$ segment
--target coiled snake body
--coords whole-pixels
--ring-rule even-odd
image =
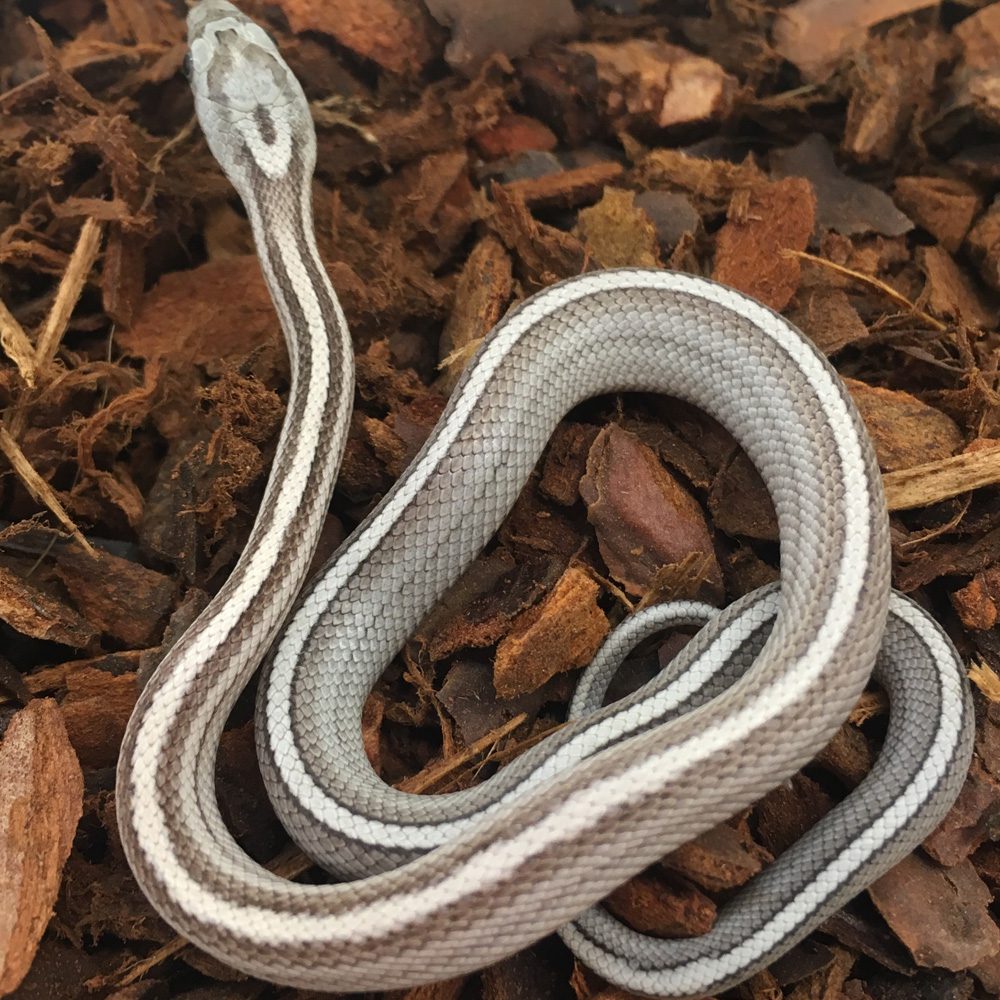
[[[398,483],[307,589],[285,624],[307,570],[344,448],[353,392],[351,343],[343,315],[316,251],[309,199],[316,143],[305,96],[266,33],[224,0],[202,0],[189,14],[190,74],[199,117],[210,147],[243,199],[286,339],[293,373],[287,413],[264,500],[245,552],[220,593],[168,654],[140,697],[121,751],[117,799],[123,845],[137,878],[154,905],[180,933],[233,966],[280,983],[340,991],[399,987],[453,976],[489,964],[556,929],[590,967],[622,987],[650,995],[693,998],[738,982],[791,945],[920,841],[958,793],[970,754],[971,711],[958,657],[940,628],[914,604],[890,591],[887,519],[873,450],[845,389],[824,358],[785,320],[745,296],[700,278],[663,271],[623,270],[587,274],[545,290],[505,317],[470,364],[433,435]],[[369,689],[418,622],[485,544],[515,499],[560,416],[588,395],[625,390],[668,392],[712,413],[736,436],[763,476],[775,503],[781,534],[782,586],[751,594],[721,613],[690,603],[647,610],[614,632],[581,684],[567,726],[479,788],[420,798],[383,786],[361,747],[360,713]],[[869,678],[880,644],[879,670],[893,702],[886,747],[866,782],[725,909],[712,933],[687,941],[659,941],[629,931],[593,903],[658,857],[747,806],[808,761],[832,737]],[[271,646],[258,703],[258,747],[270,796],[294,840],[332,872],[361,880],[322,886],[289,883],[256,865],[236,844],[220,817],[213,784],[218,741],[230,708]],[[664,676],[622,702],[598,709],[613,667],[636,640],[670,622],[704,622],[713,615]]]

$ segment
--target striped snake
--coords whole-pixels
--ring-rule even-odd
[[[117,788],[120,831],[129,862],[151,903],[181,934],[230,965],[278,983],[337,991],[387,989],[452,977],[493,962],[556,930],[586,964],[612,982],[640,994],[693,998],[735,984],[787,949],[918,843],[949,807],[967,770],[972,733],[969,696],[957,655],[940,628],[912,602],[890,591],[887,516],[872,447],[843,385],[823,357],[784,319],[737,291],[685,274],[635,268],[589,273],[537,293],[498,324],[465,372],[433,434],[401,479],[299,596],[341,462],[353,396],[352,349],[345,318],[316,250],[310,192],[316,141],[305,94],[266,33],[225,0],[202,0],[189,12],[189,75],[206,141],[243,200],[288,347],[292,376],[286,416],[262,504],[245,551],[222,590],[166,656],[139,699],[121,751]],[[444,795],[412,796],[383,785],[364,756],[359,718],[369,690],[421,619],[482,549],[512,505],[562,414],[587,396],[635,390],[668,393],[710,412],[733,433],[763,476],[775,504],[781,535],[782,585],[750,594],[722,612],[689,602],[647,609],[614,630],[582,681],[565,727],[478,787]],[[720,912],[715,929],[700,938],[668,942],[636,934],[595,904],[612,889],[674,848],[748,806],[809,761],[834,734],[867,683],[881,646],[876,668],[893,704],[886,746],[866,782]],[[228,714],[257,667],[266,660],[258,698],[257,743],[269,795],[292,838],[321,865],[349,883],[294,884],[256,865],[235,842],[220,816],[214,785],[217,747]],[[666,673],[633,695],[601,708],[607,682],[628,649],[645,636],[676,623],[704,625]]]

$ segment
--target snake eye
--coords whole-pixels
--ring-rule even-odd
[[[190,81],[193,73],[193,63],[191,53],[189,50],[185,55],[182,64],[181,70],[185,78]]]

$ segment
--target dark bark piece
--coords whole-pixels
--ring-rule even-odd
[[[404,991],[399,991],[393,995],[393,1000],[460,1000],[466,980],[465,976],[456,979],[420,986]]]
[[[510,58],[528,55],[535,44],[545,39],[559,39],[573,37],[580,31],[581,22],[569,0],[485,0],[473,6],[458,0],[426,0],[427,9],[439,23],[451,28],[452,38],[445,50],[445,58],[452,67],[471,77],[491,54],[498,52]]]
[[[0,909],[4,917],[0,922],[0,996],[13,991],[25,976],[51,915],[82,809],[83,783],[81,767],[71,746],[57,704],[51,699],[36,699],[14,716],[0,745],[0,772],[5,776],[0,786]]]
[[[500,319],[509,302],[513,292],[512,260],[501,243],[494,235],[487,235],[476,244],[463,267],[455,293],[453,307],[441,335],[438,350],[439,359],[445,367],[442,383],[445,389],[452,389],[476,347]]]
[[[730,535],[775,542],[779,536],[777,521],[772,500],[759,473],[743,452],[739,452],[721,469],[713,484],[707,500],[714,527]]]
[[[443,597],[416,630],[413,640],[432,661],[440,660],[462,648],[488,646],[495,643],[507,633],[517,616],[536,603],[558,576],[560,567],[547,564],[517,562],[506,549],[500,548],[476,560]]]
[[[563,142],[571,146],[578,146],[596,134],[599,128],[598,105],[599,84],[593,57],[580,53],[575,53],[561,46],[549,45],[522,61],[520,65],[523,92],[528,110],[551,128]]]
[[[888,236],[902,235],[912,229],[912,222],[895,207],[888,195],[874,187],[849,177],[838,168],[828,142],[821,136],[814,133],[792,148],[772,151],[770,158],[772,172],[781,177],[804,177],[813,184],[817,200],[816,212],[817,228],[820,232],[830,230],[845,235],[875,232]]]
[[[895,578],[896,586],[908,593],[944,575],[964,575],[971,576],[1000,560],[1000,529],[995,529],[981,536],[952,543],[927,543],[898,570]]]
[[[680,562],[693,552],[709,558],[706,580],[711,590],[721,587],[721,571],[715,559],[712,541],[701,508],[661,464],[655,454],[633,435],[612,424],[600,432],[590,450],[586,475],[581,482],[581,494],[588,507],[588,518],[595,528],[602,557],[613,575],[629,593],[641,596],[652,583],[657,571],[664,566]]]
[[[490,220],[490,225],[507,248],[517,255],[532,281],[540,287],[583,271],[586,258],[585,249],[576,238],[553,227],[545,225],[534,219],[521,199],[512,195],[501,186],[494,184],[491,188],[495,204],[495,210]]]
[[[854,788],[861,782],[870,770],[874,760],[874,756],[864,736],[856,726],[849,722],[845,722],[827,745],[817,756],[816,761],[842,781],[849,788]]]
[[[220,808],[226,824],[241,845],[257,862],[264,864],[279,854],[287,844],[287,836],[273,809],[261,776],[254,740],[254,726],[252,721],[222,733],[216,769],[216,779]]]
[[[830,796],[814,781],[800,773],[792,778],[790,783],[783,784],[770,792],[754,808],[759,840],[772,855],[777,856],[798,840],[833,808],[834,803]]]
[[[887,929],[885,924],[875,916],[862,915],[850,908],[845,908],[832,916],[820,926],[820,930],[856,952],[873,959],[885,968],[904,976],[912,976],[917,970],[912,960],[898,939]]]
[[[596,426],[574,423],[561,423],[550,440],[545,456],[538,489],[546,496],[565,507],[571,507],[580,499],[579,486],[586,469],[588,453],[599,430]]]
[[[526,485],[498,533],[500,540],[513,550],[528,556],[538,553],[550,554],[566,565],[570,559],[580,556],[584,544],[579,525],[572,520],[568,512],[553,508],[543,500],[539,492],[537,477],[533,476]]]
[[[902,23],[870,37],[848,72],[852,93],[848,106],[842,149],[859,162],[886,162],[891,160],[907,137],[908,132],[928,107],[938,65],[949,57],[949,45],[945,36],[933,29],[917,28],[911,24]]]
[[[547,954],[546,942],[542,942],[483,970],[482,976],[482,1000],[550,1000],[568,995],[569,991],[565,985],[566,973],[558,969]]]

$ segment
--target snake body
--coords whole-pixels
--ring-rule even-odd
[[[280,983],[338,991],[403,987],[479,969],[559,928],[566,941],[598,974],[648,996],[695,997],[737,983],[787,948],[920,841],[956,796],[971,754],[971,711],[960,663],[947,637],[923,610],[890,590],[887,518],[872,446],[841,382],[824,358],[786,320],[742,294],[689,274],[632,269],[587,274],[543,290],[499,323],[464,374],[432,436],[400,480],[298,599],[343,453],[354,391],[348,327],[315,247],[309,199],[316,142],[304,92],[264,31],[224,0],[203,0],[189,13],[190,73],[199,118],[211,149],[243,199],[288,347],[292,376],[287,413],[264,498],[245,551],[224,587],[163,660],[139,699],[122,747],[116,790],[122,842],[137,879],[158,911],[195,944],[242,970]],[[781,535],[782,585],[746,597],[721,613],[691,603],[647,609],[613,632],[581,683],[566,727],[479,787],[454,794],[418,797],[386,788],[372,771],[361,744],[361,709],[370,688],[419,621],[486,543],[510,508],[561,415],[589,395],[632,390],[665,392],[702,407],[729,428],[758,468],[774,499]],[[893,702],[886,747],[865,783],[725,909],[712,933],[689,941],[655,941],[631,931],[593,904],[658,857],[746,807],[810,760],[833,735],[867,683],[881,646],[877,667]],[[293,884],[263,869],[239,848],[221,819],[213,783],[218,742],[230,709],[270,648],[258,701],[257,747],[273,804],[296,842],[329,871],[357,880],[333,885]],[[600,708],[607,681],[631,644],[668,623],[706,623],[665,675],[625,700]]]

